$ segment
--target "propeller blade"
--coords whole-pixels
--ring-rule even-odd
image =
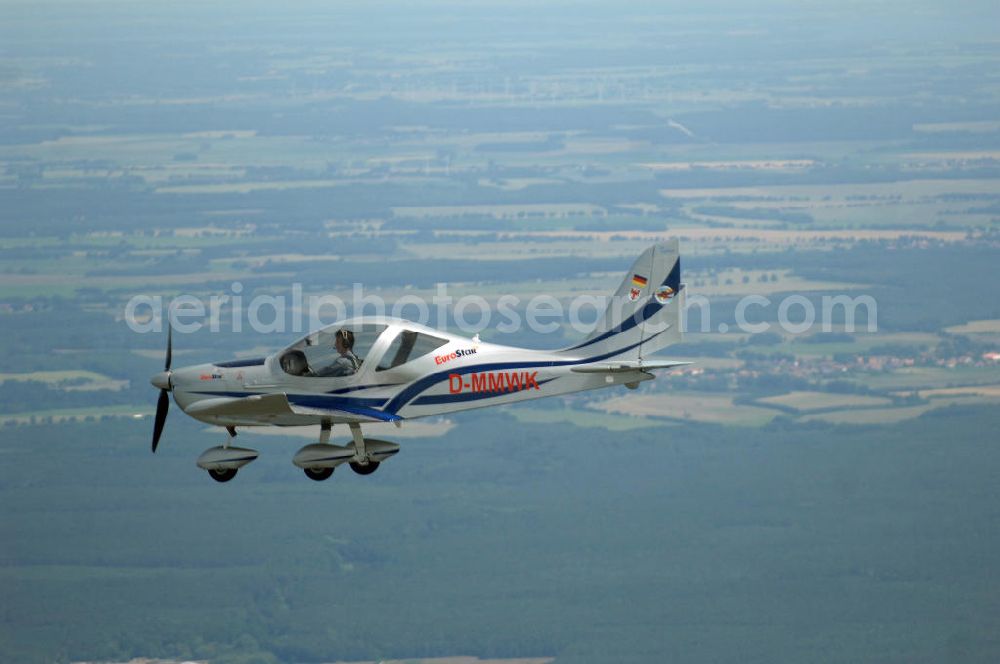
[[[172,358],[172,325],[171,326],[168,321],[168,332],[167,347],[165,365],[164,370],[169,371],[171,366]]]
[[[152,442],[152,452],[155,453],[157,448],[160,437],[162,433],[165,421],[169,408],[169,396],[167,390],[161,389],[157,405],[154,422],[154,426]]]

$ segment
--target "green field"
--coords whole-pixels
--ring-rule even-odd
[[[758,403],[765,405],[771,404],[778,405],[800,411],[843,408],[866,408],[887,404],[891,402],[887,398],[864,395],[836,394],[808,391],[800,391],[787,394],[759,399]]]
[[[527,424],[544,424],[565,423],[581,427],[606,429],[613,432],[623,432],[650,427],[659,428],[670,425],[662,422],[612,413],[601,413],[585,410],[570,408],[552,408],[523,406],[511,410],[511,414],[519,422]]]
[[[781,413],[775,410],[756,406],[734,405],[732,395],[716,394],[687,394],[670,392],[663,394],[627,396],[617,397],[598,403],[594,407],[609,413],[619,414],[623,417],[647,417],[686,421],[709,422],[733,426],[760,426],[766,424]]]

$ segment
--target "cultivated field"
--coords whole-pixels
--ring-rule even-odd
[[[758,399],[757,402],[764,405],[771,404],[787,407],[799,411],[806,411],[855,407],[864,407],[883,406],[892,402],[886,398],[863,395],[843,394],[809,391],[797,391],[786,394]]]
[[[633,416],[663,418],[690,421],[713,422],[726,425],[741,426],[758,426],[766,423],[781,413],[775,410],[755,406],[735,405],[731,395],[705,393],[699,394],[670,392],[666,393],[615,397],[602,402],[593,404],[593,408],[611,413],[619,413],[626,416]]]

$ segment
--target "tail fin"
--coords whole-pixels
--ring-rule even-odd
[[[579,343],[562,351],[569,354],[591,357],[627,359],[640,359],[682,339],[683,322],[684,288],[681,282],[679,243],[674,239],[665,243],[654,245],[643,252],[634,263],[611,298],[606,310],[598,320],[592,333]]]

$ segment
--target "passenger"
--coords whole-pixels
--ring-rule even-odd
[[[294,376],[309,376],[313,375],[309,368],[305,354],[301,351],[297,350],[292,350],[285,354],[280,360],[282,369],[287,373]]]
[[[361,360],[357,357],[353,351],[354,339],[354,332],[342,328],[337,331],[335,335],[335,348],[339,355],[327,368],[320,373],[321,376],[326,377],[348,376],[357,372],[361,364]]]

